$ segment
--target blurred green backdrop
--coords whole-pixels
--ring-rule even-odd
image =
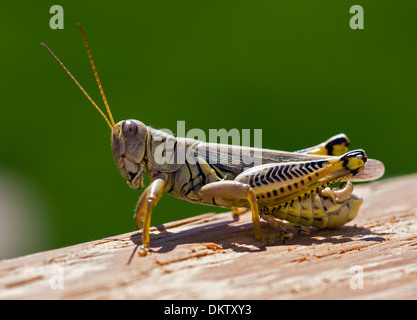
[[[387,177],[416,172],[417,66],[417,4],[416,0],[388,1],[307,1],[258,1],[236,0],[210,1],[153,1],[121,0],[116,2],[90,1],[63,1],[1,2],[0,25],[2,45],[0,52],[1,141],[0,160],[0,259],[96,239],[134,230],[133,210],[140,193],[128,187],[116,168],[110,151],[110,133],[104,121],[58,65],[40,45],[43,41],[54,51],[100,106],[101,100],[77,24],[81,23],[86,33],[108,99],[116,120],[136,118],[153,127],[176,129],[177,120],[185,120],[187,129],[200,128],[207,132],[211,128],[263,129],[263,147],[290,151],[318,143],[337,133],[345,132],[351,140],[353,148],[365,148],[367,155],[385,162]],[[215,210],[211,207],[197,206],[164,195],[153,214],[152,225]],[[351,30],[349,8],[356,4],[364,6],[365,30]],[[51,5],[60,4],[64,9],[64,30],[52,30],[49,25]]]

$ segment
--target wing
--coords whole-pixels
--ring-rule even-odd
[[[232,178],[244,171],[255,166],[273,163],[298,162],[313,161],[336,158],[334,156],[309,154],[294,152],[289,152],[266,149],[211,143],[195,141],[193,148],[210,164],[216,167],[226,173],[230,173]],[[368,181],[380,178],[384,172],[384,166],[382,162],[369,158],[365,164],[365,169],[353,177],[348,180],[355,181]]]

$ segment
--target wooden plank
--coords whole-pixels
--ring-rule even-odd
[[[340,299],[417,299],[417,174],[355,186],[355,193],[366,199],[357,218],[346,226],[333,230],[312,230],[310,235],[296,235],[284,245],[279,241],[266,245],[254,241],[250,212],[235,218],[231,213],[215,214],[206,214],[152,228],[151,237],[151,253],[145,258],[138,257],[137,250],[141,235],[138,231],[68,247],[0,261],[0,299]],[[266,234],[275,232],[267,223],[262,223],[262,231]]]

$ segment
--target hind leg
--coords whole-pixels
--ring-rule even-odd
[[[321,155],[329,155],[338,156],[348,152],[348,147],[350,142],[345,134],[339,134],[330,138],[326,141],[318,145],[304,149],[296,151],[298,153],[303,153]]]

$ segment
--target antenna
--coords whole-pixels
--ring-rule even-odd
[[[60,65],[69,76],[75,83],[83,93],[105,120],[112,131],[115,124],[108,104],[103,91],[96,69],[87,43],[85,35],[79,23],[78,25],[82,33],[83,37],[87,50],[93,69],[102,97],[111,120],[111,123],[103,112],[97,105],[75,78],[65,66],[49,48],[45,44],[41,42],[41,44],[52,56]]]
[[[91,52],[88,45],[86,37],[80,23],[78,23],[78,26],[82,34],[83,38],[88,54],[92,67],[97,83],[107,111],[111,122],[114,128],[115,125],[114,120],[111,112],[100,81],[91,53]]]

